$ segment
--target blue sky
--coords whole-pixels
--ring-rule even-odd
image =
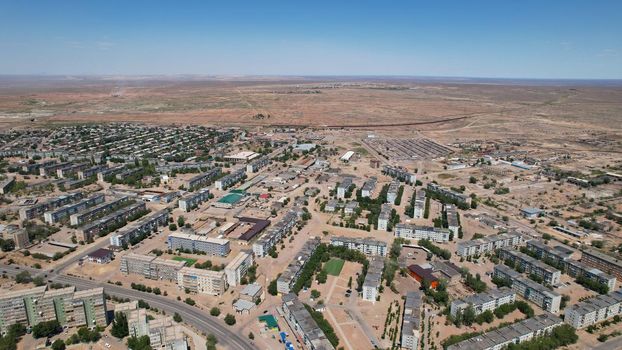
[[[115,1],[111,0],[51,1],[16,1],[0,0],[0,74],[119,74],[132,75],[155,74],[272,75],[395,75],[536,78],[622,78],[622,1],[555,1],[551,0],[529,1],[363,1],[182,1]]]

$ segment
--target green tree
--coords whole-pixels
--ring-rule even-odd
[[[176,312],[175,311],[173,318],[175,322],[182,322],[182,318],[181,315],[180,315]]]
[[[148,335],[146,335],[138,338],[136,337],[130,337],[127,342],[127,346],[133,350],[152,350],[152,348],[150,344],[150,340]]]
[[[61,339],[56,339],[52,344],[51,346],[52,350],[65,350],[66,346],[64,341]]]
[[[218,317],[219,316],[221,312],[219,308],[217,307],[212,307],[210,310],[210,315],[216,317]]]
[[[129,335],[129,331],[127,318],[125,314],[121,312],[117,312],[113,321],[110,333],[116,338],[121,339]]]
[[[207,350],[216,350],[216,345],[218,342],[218,341],[215,335],[211,334],[210,333],[207,337],[206,344]]]
[[[41,322],[37,324],[32,327],[32,334],[34,338],[50,337],[59,333],[63,330],[60,324],[56,319],[51,321],[47,321]]]
[[[224,320],[226,324],[231,326],[235,324],[236,322],[235,316],[231,314],[227,314],[224,319]]]

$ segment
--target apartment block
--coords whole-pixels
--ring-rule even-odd
[[[259,169],[260,169],[266,166],[270,163],[270,159],[266,156],[265,156],[253,161],[246,166],[246,171],[250,173],[255,173],[259,171]]]
[[[282,294],[288,294],[291,290],[303,268],[321,242],[319,238],[312,238],[307,241],[296,255],[292,261],[291,261],[277,280],[277,291]]]
[[[538,259],[543,260],[549,260],[561,266],[569,259],[574,252],[574,250],[565,247],[561,245],[550,246],[539,240],[533,240],[526,241],[526,248],[535,254]]]
[[[612,318],[618,315],[622,315],[622,290],[618,290],[610,294],[604,295],[599,295],[585,300],[570,306],[565,309],[565,313],[564,322],[578,329],[584,328]]]
[[[43,165],[39,168],[39,172],[40,176],[48,176],[55,175],[57,171],[57,169],[63,168],[68,166],[72,163],[67,162],[63,162],[61,163],[54,163],[47,165]]]
[[[493,311],[498,307],[505,304],[513,303],[516,299],[516,293],[511,289],[507,287],[503,287],[491,290],[473,295],[460,299],[455,300],[451,303],[450,310],[450,314],[455,317],[460,312],[462,312],[469,307],[473,308],[476,315],[478,315],[486,311]]]
[[[87,169],[91,166],[89,163],[81,163],[79,164],[73,164],[63,167],[56,169],[56,173],[57,177],[62,178],[66,178],[72,175],[77,174],[78,171],[81,171]]]
[[[252,253],[248,253],[241,251],[224,269],[228,284],[231,286],[237,286],[240,282],[241,278],[245,275],[249,267],[253,265],[253,258]]]
[[[445,210],[447,217],[448,229],[456,236],[457,236],[460,229],[460,223],[456,206],[451,204],[446,204],[445,206]]]
[[[227,288],[226,276],[224,271],[215,271],[185,267],[178,271],[177,278],[177,284],[180,289],[188,289],[189,291],[201,294],[206,294],[218,296],[223,294]]]
[[[114,211],[118,209],[122,206],[130,201],[130,196],[124,196],[105,203],[100,204],[85,210],[83,210],[74,214],[70,215],[70,224],[74,226],[79,226],[98,217]]]
[[[522,297],[532,302],[548,312],[555,313],[559,312],[561,301],[561,295],[542,285],[533,281],[505,265],[495,265],[493,273],[494,277],[503,279],[510,283],[512,290]]]
[[[377,184],[377,180],[375,177],[371,177],[371,178],[364,182],[364,183],[361,189],[361,196],[364,197],[370,198],[373,194]]]
[[[220,190],[224,190],[243,180],[246,177],[245,168],[241,168],[228,174],[215,181],[214,185],[216,189]]]
[[[554,328],[559,326],[563,323],[560,318],[549,313],[538,315],[531,318],[525,319],[507,326],[487,332],[481,335],[463,341],[448,347],[447,350],[500,350],[506,347],[510,344],[516,344],[533,339],[533,338],[550,334]]]
[[[88,198],[78,201],[78,202],[65,205],[60,208],[50,211],[44,212],[44,219],[46,223],[52,224],[56,223],[69,216],[73,214],[104,202],[105,198],[103,194],[95,194]]]
[[[63,206],[79,200],[83,198],[83,194],[79,192],[75,192],[73,193],[68,193],[48,200],[44,202],[33,205],[19,210],[20,220],[30,220],[42,215],[46,212]]]
[[[194,193],[190,193],[180,198],[178,202],[179,208],[187,212],[188,212],[198,207],[202,203],[209,199],[209,189],[205,188]]]
[[[437,242],[449,242],[450,231],[448,229],[432,227],[428,226],[420,226],[409,224],[404,224],[400,223],[395,225],[394,232],[395,237],[399,237],[414,240],[426,239]]]
[[[400,183],[396,181],[392,181],[389,185],[388,190],[386,195],[387,201],[387,203],[394,204],[397,197],[400,185]]]
[[[515,233],[505,233],[503,234],[487,236],[479,239],[467,241],[461,241],[457,243],[457,254],[462,257],[466,257],[478,255],[483,255],[489,252],[495,251],[498,249],[515,247],[523,243],[522,235]]]
[[[384,203],[381,207],[381,212],[379,213],[377,226],[378,230],[387,231],[388,231],[389,226],[389,222],[391,218],[392,206],[388,203]]]
[[[366,276],[363,283],[362,294],[363,300],[374,302],[377,300],[382,279],[382,274],[384,267],[384,259],[377,257],[370,260]]]
[[[420,332],[421,330],[421,318],[422,294],[418,291],[412,291],[407,293],[404,306],[404,310],[402,319],[401,334],[401,341],[400,343],[401,347],[410,350],[417,350],[419,347],[419,343],[421,336]]]
[[[405,169],[400,167],[393,167],[384,165],[383,169],[383,173],[400,181],[405,182],[409,184],[416,184],[416,175],[409,172]]]
[[[387,246],[386,242],[375,240],[372,238],[355,238],[336,236],[331,238],[331,245],[336,246],[343,246],[348,249],[357,250],[367,255],[372,256],[379,256],[384,257],[387,253]]]
[[[43,321],[57,320],[62,326],[75,327],[86,326],[90,327],[99,326],[106,326],[107,322],[106,315],[106,305],[103,288],[98,288],[76,292],[75,287],[48,290],[46,285],[25,290],[7,292],[0,296],[0,329],[2,333],[6,332],[9,326],[16,323],[21,323],[31,327]]]
[[[149,279],[162,280],[177,281],[177,272],[185,266],[185,262],[173,260],[147,255],[132,253],[128,253],[121,258],[120,271],[126,274],[137,274]]]
[[[8,177],[0,181],[0,194],[7,194],[15,182],[15,177]]]
[[[227,256],[230,251],[230,244],[229,240],[217,238],[213,238],[189,233],[179,232],[172,232],[167,239],[169,249],[177,250],[178,249],[182,249],[192,251],[198,251],[203,252],[209,255],[222,256]]]
[[[206,186],[215,178],[221,173],[221,168],[217,167],[212,169],[207,172],[194,176],[191,179],[187,180],[185,184],[187,189],[194,189]]]
[[[118,224],[126,222],[128,218],[139,213],[147,210],[144,202],[138,202],[125,207],[92,222],[82,227],[80,230],[82,234],[82,239],[87,242],[93,239],[97,235],[113,227]]]
[[[253,245],[253,252],[258,257],[262,257],[268,254],[269,250],[289,232],[290,232],[295,225],[298,219],[298,216],[296,212],[291,210],[286,213],[282,219],[272,226],[263,234],[259,238]]]
[[[78,171],[77,174],[78,179],[86,179],[96,175],[100,172],[105,170],[109,167],[101,165],[103,166],[96,166],[81,170]]]
[[[110,244],[113,246],[121,247],[131,242],[135,237],[152,232],[155,232],[159,226],[164,226],[168,224],[169,213],[167,209],[164,209],[159,211],[148,214],[136,221],[120,229],[110,237]]]
[[[581,260],[585,265],[596,268],[608,274],[614,275],[617,279],[622,279],[622,260],[612,256],[603,253],[594,249],[589,249],[589,248],[582,251],[582,255]]]
[[[346,177],[341,180],[337,187],[337,198],[340,199],[345,199],[345,195],[348,191],[351,185],[353,185],[353,181],[351,177]]]
[[[115,175],[124,171],[125,167],[126,166],[117,166],[117,167],[101,169],[101,170],[97,172],[97,179],[99,182],[103,182],[109,177],[115,176]]]
[[[427,191],[441,195],[449,198],[460,203],[470,204],[471,200],[469,196],[454,191],[446,188],[434,183],[428,183],[426,190]]]
[[[283,303],[282,307],[285,319],[291,329],[295,331],[300,337],[307,348],[311,350],[334,350],[334,348],[324,333],[317,324],[303,304],[294,293],[283,295],[282,299]]]
[[[426,197],[425,191],[421,190],[420,190],[415,193],[414,213],[414,218],[419,219],[423,218],[425,209],[425,205]]]
[[[541,277],[544,281],[546,283],[550,285],[558,285],[561,277],[561,271],[550,266],[528,255],[518,251],[511,250],[506,248],[499,249],[499,257],[506,261],[510,261],[519,266],[528,274],[532,274]]]

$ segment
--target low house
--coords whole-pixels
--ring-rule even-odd
[[[99,263],[100,264],[104,264],[108,263],[113,259],[114,255],[112,251],[108,249],[100,248],[88,254],[87,257],[88,261],[93,262]]]

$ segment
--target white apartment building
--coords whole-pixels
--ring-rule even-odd
[[[206,294],[218,296],[223,294],[227,288],[227,281],[224,271],[214,271],[187,267],[185,267],[177,272],[177,284],[180,289],[188,289],[189,291],[201,294]]]
[[[601,295],[590,298],[566,308],[564,322],[572,326],[577,329],[580,329],[610,319],[617,315],[622,315],[622,289],[609,294]]]
[[[228,284],[231,286],[237,286],[240,282],[241,278],[245,275],[249,268],[253,263],[253,255],[242,251],[227,265],[224,269]]]

